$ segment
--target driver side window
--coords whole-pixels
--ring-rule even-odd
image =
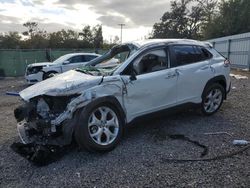
[[[70,64],[71,63],[75,63],[84,62],[83,57],[84,56],[79,55],[78,56],[74,56],[69,59]]]
[[[168,68],[168,58],[165,51],[166,50],[160,49],[156,50],[153,50],[146,53],[141,56],[133,62],[133,68],[135,71],[137,75],[153,72],[162,70]]]

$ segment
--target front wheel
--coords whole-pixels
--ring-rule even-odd
[[[91,151],[109,151],[113,149],[117,145],[121,139],[122,134],[123,130],[123,122],[121,117],[117,109],[113,105],[106,103],[108,104],[100,104],[92,106],[91,105],[84,108],[80,114],[79,122],[76,126],[75,132],[75,136],[76,140],[80,147],[83,147]]]
[[[202,106],[201,106],[203,114],[207,115],[211,115],[218,111],[221,106],[222,105],[225,93],[225,91],[223,87],[219,84],[215,83],[213,84],[207,88],[206,88],[202,97]]]

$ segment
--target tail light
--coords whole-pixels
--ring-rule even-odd
[[[231,63],[229,59],[225,59],[224,62],[224,66],[226,67],[230,66]]]

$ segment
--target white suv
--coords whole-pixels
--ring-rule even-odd
[[[25,78],[28,83],[29,84],[33,84],[37,82],[39,82],[50,77],[55,74],[65,72],[69,70],[77,68],[82,66],[93,59],[100,56],[99,54],[91,53],[72,53],[61,56],[57,59],[51,63],[52,62],[44,62],[31,64],[27,66],[25,74]]]
[[[20,96],[26,103],[15,110],[15,116],[18,122],[18,130],[21,140],[25,143],[33,143],[45,145],[65,145],[70,144],[74,135],[79,146],[84,147],[90,150],[101,151],[105,151],[113,149],[121,139],[124,126],[139,117],[189,103],[197,104],[205,115],[210,115],[217,112],[230,89],[230,76],[229,78],[230,66],[229,61],[222,56],[212,48],[210,44],[193,40],[175,39],[158,39],[138,42],[127,43],[113,47],[108,53],[88,63],[88,66],[82,69],[72,70],[41,82],[26,89],[20,92]],[[104,69],[93,67],[118,55],[126,60],[114,69]]]

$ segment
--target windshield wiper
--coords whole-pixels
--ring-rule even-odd
[[[80,72],[86,74],[91,74],[92,76],[92,74],[86,71],[79,68],[76,68],[75,71]]]

